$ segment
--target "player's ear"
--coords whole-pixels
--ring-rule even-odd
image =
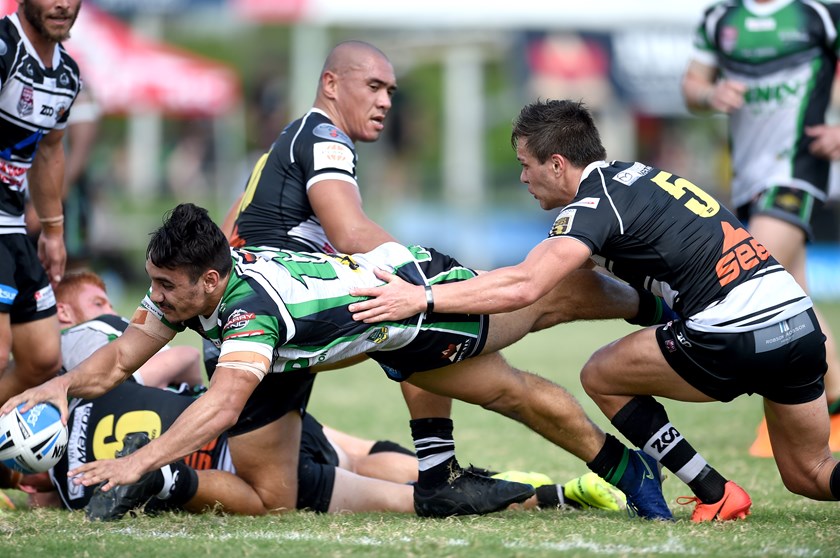
[[[205,291],[207,293],[213,292],[219,285],[220,281],[220,276],[218,271],[213,269],[208,269],[203,275],[201,280]]]
[[[552,166],[555,176],[561,175],[566,169],[568,165],[568,160],[560,154],[551,154],[551,160]]]
[[[333,72],[328,70],[323,73],[321,77],[321,89],[325,97],[329,99],[334,100],[337,94],[338,76]]]
[[[56,302],[57,316],[60,324],[65,327],[68,327],[76,324],[76,318],[71,306],[69,304],[62,302]]]

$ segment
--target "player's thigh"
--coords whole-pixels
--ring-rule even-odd
[[[489,353],[484,352],[479,356],[467,359],[458,363],[430,371],[415,373],[407,380],[412,384],[432,392],[482,406],[487,405],[506,394],[515,393],[524,388],[522,375],[508,364],[499,352]]]
[[[42,380],[46,380],[57,372],[61,365],[60,344],[60,327],[57,316],[54,314],[43,318],[28,322],[11,324],[12,352],[15,359],[16,367],[31,374],[38,374]]]
[[[805,257],[805,247],[806,235],[801,227],[773,216],[760,214],[750,218],[749,225],[750,233],[769,250],[773,257],[787,269],[801,285],[804,285]]]
[[[301,436],[301,418],[298,411],[290,411],[279,419],[252,431],[229,438],[229,445],[232,459],[238,476],[247,482],[257,493],[268,511],[279,511],[295,509],[297,499],[298,467]]]
[[[636,331],[597,350],[586,363],[581,373],[581,379],[586,392],[591,395],[657,395],[681,400],[696,401],[708,401],[712,399],[700,392],[681,377],[668,363],[662,354],[656,335],[656,327],[651,327]]]

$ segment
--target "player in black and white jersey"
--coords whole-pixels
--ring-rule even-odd
[[[688,109],[699,112],[720,112],[728,114],[732,173],[732,206],[736,214],[807,292],[806,244],[814,239],[810,221],[813,210],[827,198],[830,160],[840,160],[840,126],[825,124],[840,51],[840,3],[804,0],[728,0],[716,2],[706,9],[696,30],[692,55],[681,86]],[[827,341],[826,395],[832,417],[831,448],[840,451],[840,365],[833,335],[816,309]],[[773,455],[764,423],[749,453],[767,458]]]
[[[563,208],[546,239],[535,247],[521,264],[495,270],[458,284],[434,285],[432,293],[436,311],[494,313],[519,308],[538,298],[575,270],[596,261],[624,280],[659,291],[680,317],[668,324],[635,332],[597,351],[584,366],[581,379],[587,392],[621,433],[689,485],[695,495],[694,521],[735,519],[747,515],[752,501],[742,489],[719,474],[684,439],[653,395],[686,401],[729,401],[742,394],[762,394],[778,469],[789,490],[819,500],[840,500],[840,463],[831,457],[828,445],[829,425],[823,382],[826,368],[824,338],[813,312],[811,300],[793,278],[727,209],[702,189],[686,179],[641,163],[609,162],[590,113],[578,102],[551,100],[525,106],[514,123],[512,141],[522,168],[521,180],[545,210]],[[361,320],[397,319],[426,307],[424,291],[381,273],[391,284],[381,288],[352,291],[356,295],[381,297],[350,306]],[[616,456],[628,451],[610,440],[589,466],[609,482]]]
[[[67,38],[80,8],[81,0],[20,0],[17,12],[0,20],[0,402],[55,375],[60,366],[59,340],[54,297],[51,284],[57,282],[63,273],[66,256],[63,235],[62,194],[64,167],[62,137],[70,109],[81,86],[78,67],[59,43]],[[24,222],[24,203],[27,189],[42,226],[37,251],[27,237]],[[14,364],[9,364],[13,352]]]
[[[488,320],[488,315],[440,315],[431,311],[392,323],[369,325],[353,319],[346,305],[355,299],[347,294],[350,288],[378,285],[373,269],[382,266],[420,283],[459,281],[475,274],[450,258],[429,249],[387,243],[370,252],[351,256],[279,251],[230,250],[226,238],[202,208],[183,203],[173,210],[149,242],[147,267],[153,286],[124,334],[71,371],[8,401],[0,410],[3,414],[25,400],[48,400],[67,412],[67,396],[99,397],[124,380],[180,331],[190,327],[220,347],[220,358],[208,391],[195,401],[167,432],[136,452],[121,459],[91,462],[70,471],[86,487],[104,481],[103,492],[138,482],[144,474],[192,452],[233,425],[258,384],[267,377],[283,378],[317,364],[328,365],[366,352],[383,364],[392,379],[407,381],[445,396],[454,396],[520,420],[560,447],[587,461],[592,459],[606,440],[604,433],[591,422],[575,399],[563,389],[543,378],[511,368],[497,351],[532,331],[555,323],[555,302],[564,298],[555,291],[530,308]],[[237,470],[269,512],[294,507],[295,486],[289,486],[295,477],[299,431],[287,428],[262,439],[263,444],[255,447],[247,436],[229,435],[229,443]],[[616,464],[622,471],[613,475],[613,484],[626,493],[628,504],[648,519],[670,519],[658,479],[641,452],[633,452],[632,463]],[[460,495],[462,475],[449,480],[450,515],[476,513],[470,502]],[[524,501],[536,493],[531,486],[508,481],[509,504]],[[500,481],[475,475],[468,486],[497,486]],[[275,388],[276,406],[285,405],[284,392]],[[243,472],[240,463],[259,462]]]

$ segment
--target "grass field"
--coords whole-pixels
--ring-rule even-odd
[[[82,514],[43,510],[0,513],[0,557],[57,556],[89,557],[98,556],[229,556],[246,557],[269,556],[505,557],[526,556],[688,556],[799,557],[840,556],[840,504],[812,502],[785,492],[772,460],[752,458],[746,453],[760,418],[760,399],[743,397],[730,404],[686,404],[663,401],[674,423],[721,473],[742,485],[753,496],[753,514],[744,522],[696,525],[689,522],[690,506],[677,506],[675,499],[690,492],[673,476],[664,483],[664,491],[678,521],[670,524],[645,522],[618,512],[508,512],[479,517],[426,520],[398,514],[321,515],[301,513],[259,518],[175,515],[130,519],[115,524],[89,524]],[[392,439],[410,447],[406,410],[396,385],[386,380],[377,368],[368,364],[342,371],[324,373],[318,380],[310,409],[323,422],[366,437]],[[456,401],[454,408],[457,449],[461,462],[503,469],[540,470],[560,482],[586,472],[585,465],[514,422]],[[616,433],[581,390],[577,373],[591,351],[630,330],[623,322],[566,325],[528,337],[504,353],[514,365],[543,375],[569,388],[603,429]],[[820,306],[836,332],[840,332],[840,304]]]

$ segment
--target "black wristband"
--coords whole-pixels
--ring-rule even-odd
[[[432,289],[431,285],[427,284],[424,286],[427,305],[425,312],[426,316],[430,314],[434,311],[434,301]]]

